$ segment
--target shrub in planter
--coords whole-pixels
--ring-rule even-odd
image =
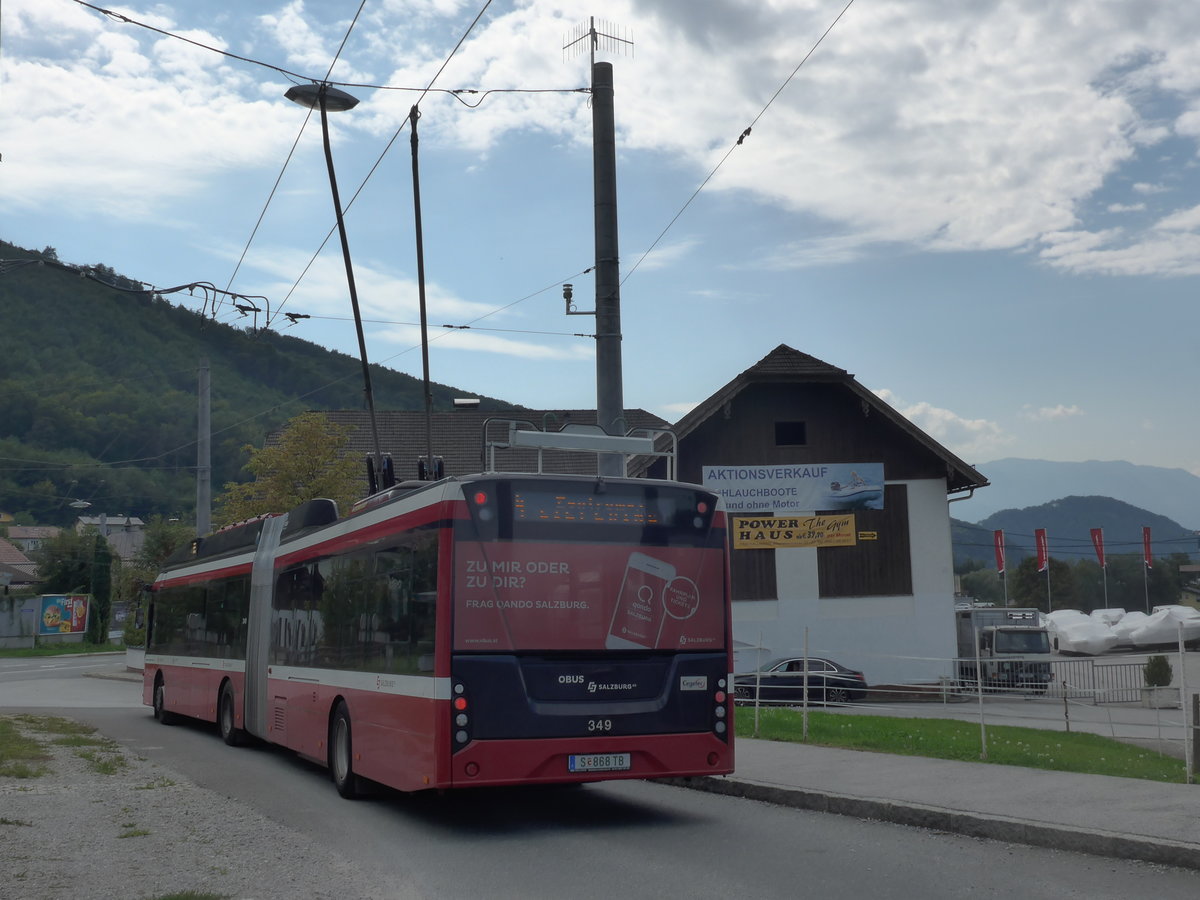
[[[1150,656],[1143,669],[1143,674],[1146,687],[1166,687],[1171,684],[1173,672],[1167,657],[1162,655]]]

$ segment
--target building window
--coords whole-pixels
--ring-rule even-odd
[[[806,423],[802,421],[776,421],[775,426],[775,445],[780,446],[803,446],[807,444]]]

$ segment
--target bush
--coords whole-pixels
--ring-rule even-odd
[[[1171,684],[1173,673],[1172,668],[1165,655],[1157,655],[1149,657],[1143,669],[1145,684],[1150,687],[1165,687]]]
[[[144,626],[144,618],[142,606],[138,603],[129,609],[124,625],[123,638],[123,644],[127,647],[145,648],[146,644],[146,630]]]

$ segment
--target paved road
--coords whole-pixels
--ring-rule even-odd
[[[497,790],[407,797],[389,793],[359,804],[338,799],[324,771],[271,748],[227,748],[209,725],[160,726],[141,705],[138,684],[81,677],[65,669],[48,679],[44,671],[0,667],[0,711],[55,708],[91,723],[143,756],[321,842],[397,889],[428,897],[779,897],[816,893],[834,898],[961,898],[964,892],[987,896],[1122,898],[1152,894],[1164,898],[1194,897],[1194,872],[998,843],[776,806],[642,782],[620,782],[563,790]]]

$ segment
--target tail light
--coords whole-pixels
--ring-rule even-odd
[[[723,677],[717,681],[717,690],[713,696],[714,704],[714,720],[713,729],[715,734],[723,739],[727,736],[729,726],[727,718],[727,710],[728,696],[726,692],[727,682]]]
[[[451,703],[453,744],[455,751],[464,748],[471,740],[469,704],[465,685],[460,682],[456,682],[453,687],[453,697]]]

